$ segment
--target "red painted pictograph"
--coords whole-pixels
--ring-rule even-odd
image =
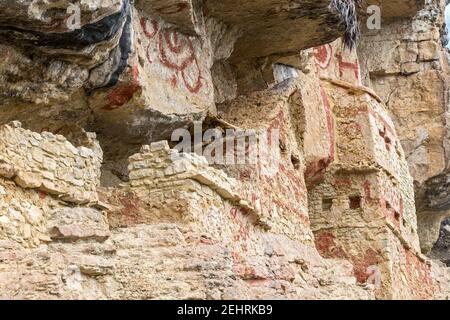
[[[340,77],[343,77],[343,74],[345,70],[348,70],[353,71],[356,79],[359,79],[359,65],[357,61],[356,62],[352,62],[344,61],[343,57],[341,53],[336,53],[336,56],[338,60],[339,74]]]
[[[327,157],[312,164],[306,168],[306,177],[308,184],[312,185],[321,180],[326,169],[334,160],[335,156],[335,134],[334,119],[329,99],[323,86],[320,84],[319,91],[326,117],[326,124],[329,137],[329,153]],[[333,56],[333,48],[330,44],[326,44],[313,49],[316,69],[316,73],[320,75],[320,69],[325,70],[330,66]]]
[[[326,44],[319,47],[314,48],[314,55],[316,63],[321,69],[326,69],[330,64],[332,58],[333,52],[333,50],[330,44]]]
[[[385,125],[383,130],[379,130],[379,133],[380,137],[384,140],[387,151],[391,151],[392,144],[392,140],[389,136],[389,132],[386,127]]]
[[[107,101],[109,102],[102,108],[105,110],[110,110],[108,111],[114,110],[124,105],[129,101],[131,100],[134,95],[134,93],[138,91],[140,87],[136,84],[132,83],[132,84],[125,85],[121,85],[115,88],[108,97]]]
[[[175,30],[169,29],[162,30],[156,20],[150,20],[142,18],[141,25],[145,35],[150,42],[147,48],[147,58],[150,64],[154,62],[151,56],[151,51],[156,40],[156,46],[158,50],[158,56],[160,63],[168,69],[175,73],[166,80],[174,87],[182,83],[187,90],[192,93],[198,94],[203,85],[201,72],[195,52],[192,39]]]
[[[141,25],[145,35],[148,39],[153,39],[156,35],[158,33],[158,29],[159,27],[157,21],[155,20],[150,21],[147,19],[142,18],[141,21]],[[147,59],[150,64],[153,63],[153,59],[151,57],[150,50],[152,49],[150,45],[146,47],[146,55]]]
[[[150,20],[143,18],[142,18],[140,22],[143,29],[144,33],[148,39],[151,39],[157,34],[159,26],[156,20]]]
[[[428,300],[433,298],[435,289],[433,285],[433,280],[431,276],[431,265],[424,261],[420,260],[412,250],[404,248],[401,248],[404,250],[405,264],[400,267],[406,267],[404,271],[405,277],[406,275],[406,280],[412,290],[415,299],[424,300]]]
[[[320,85],[320,92],[324,108],[326,113],[327,127],[330,139],[330,147],[329,151],[330,161],[331,163],[334,159],[335,155],[335,134],[334,119],[330,103],[328,99],[327,93],[322,85]]]
[[[370,181],[366,180],[363,185],[365,193],[365,198],[367,202],[375,202],[379,201],[372,195],[372,187]]]
[[[390,126],[390,125],[386,119],[379,113],[369,106],[367,108],[367,112],[383,125],[385,131],[389,133],[391,136],[395,137],[396,135],[394,128]]]
[[[137,65],[134,65],[132,72],[132,79],[131,83],[127,84],[118,85],[108,96],[107,101],[109,102],[101,109],[111,111],[117,109],[123,106],[131,100],[136,92],[139,91],[140,87],[138,79],[139,77],[139,71]]]
[[[404,203],[403,196],[395,187],[389,180],[380,178],[378,182],[381,188],[380,193],[381,198],[380,201],[381,206],[384,210],[386,218],[399,230],[402,222],[404,218]]]
[[[332,233],[328,231],[323,231],[316,235],[315,241],[317,249],[322,256],[326,258],[333,258],[350,260],[354,267],[353,271],[358,283],[362,284],[367,282],[372,274],[367,272],[370,266],[377,266],[381,259],[380,253],[371,248],[366,249],[364,253],[361,252],[359,255],[349,254],[341,244],[338,238]]]

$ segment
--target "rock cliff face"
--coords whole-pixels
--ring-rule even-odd
[[[449,215],[448,175],[449,170],[448,163],[448,85],[449,81],[448,54],[444,47],[446,43],[443,24],[445,1],[427,1],[424,8],[414,16],[385,23],[384,27],[379,32],[365,31],[359,51],[360,55],[366,62],[364,66],[364,82],[379,94],[390,111],[397,128],[415,184],[416,200],[422,248],[425,253],[429,252],[437,241],[442,220]]]
[[[446,299],[450,298],[449,240],[448,213],[450,209],[448,99],[449,74],[443,22],[444,0],[391,0],[362,2],[354,0],[241,1],[229,0],[147,0],[0,1],[0,298],[15,299]],[[382,28],[366,29],[367,5],[378,5]]]

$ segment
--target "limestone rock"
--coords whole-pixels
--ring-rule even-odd
[[[443,0],[367,0],[367,5],[380,5],[382,29],[366,30],[364,0],[160,0],[0,1],[0,299],[444,299],[450,298],[449,164],[448,53],[444,47]]]
[[[80,209],[76,208],[72,209],[65,209],[57,210],[51,214],[51,218],[49,219],[47,228],[48,228],[50,237],[54,240],[69,241],[88,240],[93,239],[99,241],[106,241],[110,235],[109,228],[105,217],[99,211],[92,209]]]

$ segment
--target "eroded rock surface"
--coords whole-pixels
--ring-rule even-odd
[[[448,172],[447,119],[448,67],[447,54],[441,42],[444,0],[386,0],[381,4],[382,30],[363,30],[357,51],[358,21],[364,25],[364,6],[356,0],[275,1],[157,0],[7,1],[0,2],[0,298],[13,299],[448,299],[450,292],[449,253],[448,207]],[[171,137],[192,137],[184,142]]]
[[[380,31],[365,31],[360,49],[360,55],[366,62],[364,66],[364,82],[373,87],[387,105],[395,123],[409,164],[410,171],[415,181],[416,201],[418,210],[419,228],[423,252],[428,253],[437,241],[442,220],[449,216],[448,195],[448,87],[449,80],[448,53],[442,40],[445,36],[443,24],[445,1],[435,0],[426,2],[425,7],[414,16],[386,23]]]

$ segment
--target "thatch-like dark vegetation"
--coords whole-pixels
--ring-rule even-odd
[[[341,16],[341,23],[345,26],[344,42],[345,46],[350,49],[355,48],[359,39],[360,35],[360,28],[358,18],[358,7],[362,6],[363,0],[332,0],[329,7],[331,11],[335,12]]]

